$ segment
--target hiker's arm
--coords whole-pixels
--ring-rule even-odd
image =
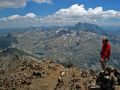
[[[108,61],[110,58],[111,50],[110,46],[108,49]]]
[[[102,55],[103,51],[103,45],[100,52],[100,55]]]

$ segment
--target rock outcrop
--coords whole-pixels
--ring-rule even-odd
[[[100,84],[95,80],[98,80],[98,76],[100,75],[99,73],[97,77],[97,74],[92,70],[80,70],[79,68],[72,66],[68,68],[63,67],[61,64],[57,64],[49,60],[47,61],[28,60],[24,60],[19,62],[18,62],[17,66],[5,69],[0,70],[0,90],[100,90]],[[120,90],[120,88],[116,83],[115,86],[115,90]]]

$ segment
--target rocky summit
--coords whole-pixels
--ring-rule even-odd
[[[9,67],[11,68],[1,69],[0,72],[0,90],[100,90],[100,74],[102,73],[97,74],[95,71],[91,70],[81,70],[73,65],[66,67],[62,66],[64,65],[58,64],[50,60],[45,60],[41,61],[35,60],[22,60],[18,62],[17,61],[17,66]],[[118,84],[114,84],[115,90],[120,90],[120,88]],[[113,89],[108,89],[111,90]]]

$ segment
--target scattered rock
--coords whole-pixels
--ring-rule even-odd
[[[33,74],[33,76],[41,77],[41,78],[45,77],[45,75],[44,71],[34,71]]]
[[[0,71],[0,90],[99,90],[105,86],[105,85],[112,86],[116,89],[114,90],[120,90],[119,83],[119,72],[115,70],[105,69],[108,71],[104,71],[100,72],[97,76],[96,74],[93,70],[87,71],[89,70],[83,70],[81,71],[77,68],[76,67],[66,68],[59,64],[56,64],[52,62],[41,62],[33,61],[25,60],[27,61],[20,62],[18,63],[22,63],[18,65],[21,65],[14,68],[10,68],[3,70]],[[117,77],[117,80],[114,79],[114,77]],[[111,84],[107,82],[111,82],[112,79],[112,83],[112,84]],[[115,80],[115,83],[113,83],[114,82]],[[112,89],[107,89],[110,90]],[[107,90],[106,88],[105,90]],[[110,72],[112,73],[109,73]]]
[[[76,84],[76,90],[81,90],[81,86],[78,84]]]

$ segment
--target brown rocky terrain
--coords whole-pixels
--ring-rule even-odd
[[[90,85],[90,83],[95,84],[95,80],[96,78],[94,74],[94,72],[92,76],[91,77],[90,73],[89,73],[85,71],[81,71],[76,67],[64,68],[62,65],[54,63],[55,62],[49,61],[41,61],[32,60],[28,60],[24,61],[20,61],[18,65],[14,67],[1,70],[0,71],[0,90],[87,90],[87,85]]]
[[[44,60],[46,61],[28,60],[23,60],[17,64],[17,66],[10,68],[0,70],[0,90],[101,90],[98,88],[100,87],[96,85],[96,74],[91,70],[89,71],[85,70],[81,70],[80,72],[80,69],[76,67],[72,66],[71,66],[68,68],[66,68],[59,64],[57,64],[49,60],[49,61]],[[120,89],[118,86],[116,90],[120,90]],[[98,89],[95,89],[96,88]]]
[[[84,70],[79,68],[73,64],[71,63],[57,63],[52,60],[44,59],[45,60],[40,60],[20,50],[12,48],[8,48],[10,49],[3,50],[0,54],[0,90],[100,90],[100,85],[104,86],[104,81],[105,83],[107,79],[107,84],[105,85],[109,84],[110,87],[114,84],[114,85],[116,89],[114,90],[120,90],[120,86],[119,88],[120,82],[120,74],[119,72],[116,74],[119,80],[118,79],[116,83],[111,84],[108,82],[110,82],[114,79],[110,80],[109,78],[111,77],[109,75],[105,76],[106,72],[105,71],[103,72],[98,71],[99,73],[98,75],[97,72],[93,70]],[[111,89],[106,89],[109,90],[113,90]],[[109,71],[111,70],[109,69],[108,69]],[[104,76],[101,76],[102,75]]]

